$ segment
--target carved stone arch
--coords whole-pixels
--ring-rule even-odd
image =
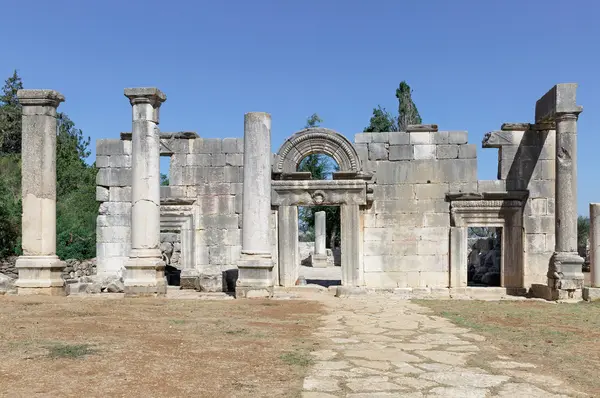
[[[325,154],[331,156],[337,163],[341,171],[354,171],[359,172],[361,169],[360,159],[352,143],[345,137],[336,131],[318,127],[305,129],[295,133],[284,142],[278,152],[273,167],[273,173],[289,173],[296,172],[299,164],[306,156],[317,153]]]

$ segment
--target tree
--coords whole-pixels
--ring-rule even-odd
[[[314,206],[312,207],[299,207],[299,227],[304,233],[305,237],[309,240],[314,240],[314,214],[319,211],[326,211],[326,238],[331,248],[333,248],[339,239],[340,223],[340,212],[339,207],[323,206]],[[310,172],[313,179],[322,180],[331,178],[332,173],[339,170],[339,166],[329,157],[323,154],[311,154],[304,158],[300,163],[297,171]],[[317,127],[324,121],[315,113],[306,120],[305,128],[310,128]]]
[[[406,82],[402,81],[396,91],[396,97],[398,100],[398,117],[392,115],[380,106],[373,109],[373,113],[369,124],[364,130],[364,132],[378,132],[401,131],[406,131],[407,126],[411,124],[421,124],[422,120],[416,107],[412,99],[412,91]]]
[[[406,131],[408,125],[415,124],[421,124],[422,120],[416,106],[412,100],[412,91],[409,85],[403,80],[396,91],[396,97],[399,103],[398,126],[399,131]]]
[[[160,174],[160,185],[163,186],[169,186],[169,176],[165,174],[161,173]]]
[[[364,132],[383,132],[398,131],[395,118],[388,112],[379,106],[373,110],[373,115],[370,120],[370,124],[364,130]]]
[[[81,259],[95,257],[95,223],[98,212],[98,204],[95,199],[95,180],[96,170],[95,165],[88,165],[84,160],[89,156],[90,137],[85,138],[81,130],[76,128],[74,123],[65,113],[57,113],[56,153],[57,197],[56,209],[57,215],[57,255],[62,259],[74,258]],[[12,76],[7,79],[0,98],[0,258],[6,256],[20,253],[21,217],[21,134],[21,110],[16,94],[18,90],[24,88],[21,79],[15,71]]]
[[[578,216],[577,223],[577,241],[578,247],[587,247],[587,241],[589,236],[590,224],[590,218],[583,216]]]
[[[0,154],[16,154],[21,152],[21,106],[18,101],[17,95],[17,91],[23,88],[22,81],[15,70],[12,76],[6,80],[0,96]]]

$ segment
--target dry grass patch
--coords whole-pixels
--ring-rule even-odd
[[[68,397],[93,396],[238,397],[293,397],[299,395],[310,358],[309,352],[317,347],[318,342],[310,337],[324,308],[317,302],[297,301],[232,300],[228,301],[146,299],[62,298],[9,297],[4,296],[0,298],[0,396],[55,396]]]
[[[494,302],[472,301],[438,301],[420,300],[419,304],[433,309],[436,314],[446,317],[459,326],[470,328],[476,333],[486,336],[489,342],[501,351],[489,350],[493,353],[512,357],[517,362],[530,362],[538,365],[538,372],[559,377],[572,386],[596,396],[600,396],[600,378],[597,373],[600,368],[600,303],[556,304],[533,301],[506,301]]]

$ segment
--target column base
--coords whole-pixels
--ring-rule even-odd
[[[167,281],[164,272],[165,264],[160,258],[152,257],[143,257],[143,252],[137,256],[133,256],[128,259],[125,264],[124,285],[124,292],[126,297],[161,296],[166,295],[167,289]]]
[[[600,288],[598,287],[584,287],[583,290],[583,299],[587,301],[595,301],[600,300]]]
[[[66,295],[65,283],[62,277],[62,271],[66,264],[56,256],[20,256],[17,260],[15,265],[18,271],[18,278],[15,283],[18,295],[41,295],[62,296]]]
[[[576,290],[580,292],[584,285],[584,276],[582,271],[582,267],[584,263],[584,259],[575,252],[555,252],[550,261],[549,271],[547,275],[548,279],[548,287],[555,290],[563,290],[571,293],[571,297]]]
[[[270,254],[243,254],[238,262],[238,277],[235,292],[236,298],[271,298],[274,292],[273,273],[273,262]]]
[[[328,266],[327,259],[327,255],[325,254],[316,254],[312,253],[310,258],[311,260],[311,264],[313,268],[325,268]]]

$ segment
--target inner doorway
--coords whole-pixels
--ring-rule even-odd
[[[304,206],[298,208],[298,230],[299,261],[298,284],[315,284],[325,287],[341,285],[342,274],[341,269],[341,219],[339,206]]]
[[[502,231],[502,227],[469,227],[467,242],[468,248],[467,271],[467,285],[477,287],[498,287],[502,285],[503,256],[502,255],[503,248]]]

